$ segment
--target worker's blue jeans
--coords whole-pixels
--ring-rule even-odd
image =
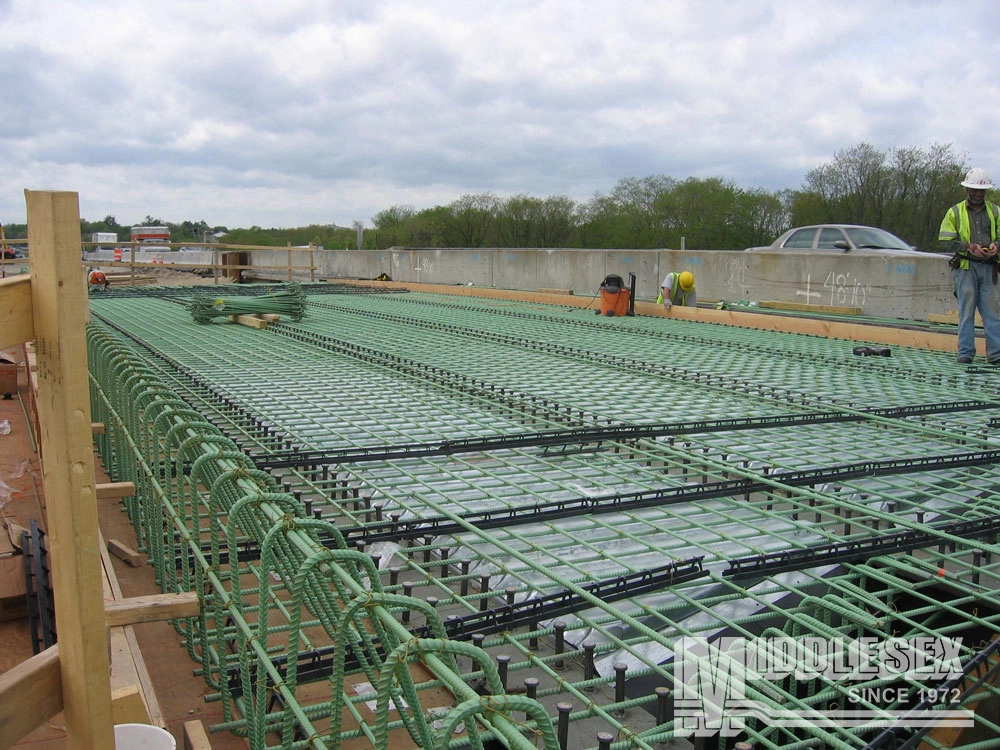
[[[1000,362],[1000,288],[993,280],[993,264],[970,262],[969,269],[953,269],[954,292],[959,304],[958,356],[974,357],[976,352],[975,341],[975,312],[978,310],[983,322],[986,344],[986,354],[988,362]]]

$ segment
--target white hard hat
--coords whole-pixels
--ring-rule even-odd
[[[972,189],[992,189],[994,186],[991,181],[989,176],[985,169],[976,167],[970,170],[961,184],[964,187]]]

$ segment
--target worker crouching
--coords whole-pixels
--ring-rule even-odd
[[[669,310],[674,305],[688,306],[695,307],[697,303],[697,297],[695,287],[695,278],[693,273],[689,271],[668,273],[661,285],[661,293],[660,297],[665,310]]]

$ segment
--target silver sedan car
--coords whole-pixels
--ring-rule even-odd
[[[793,228],[782,234],[769,246],[746,248],[746,252],[809,253],[868,255],[926,255],[888,231],[876,227],[842,224],[823,224]]]

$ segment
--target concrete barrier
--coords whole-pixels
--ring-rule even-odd
[[[826,254],[746,253],[740,251],[541,249],[468,248],[440,249],[394,247],[382,250],[314,250],[315,269],[310,269],[310,250],[303,248],[255,249],[248,255],[253,277],[266,280],[373,279],[383,273],[397,282],[430,283],[518,290],[565,289],[576,295],[594,296],[606,274],[636,275],[636,299],[655,300],[663,277],[670,271],[691,270],[695,275],[699,301],[792,303],[858,309],[866,316],[928,321],[932,315],[946,315],[957,308],[946,256],[930,253],[919,256],[859,256]],[[207,249],[167,253],[136,252],[136,262],[212,264],[213,252]],[[88,252],[88,260],[112,260],[113,250]]]
[[[957,308],[946,256],[935,254],[891,257],[754,253],[731,251],[531,249],[429,249],[395,247],[384,250],[321,250],[316,252],[316,279],[356,278],[373,279],[383,272],[395,281],[464,285],[517,290],[566,289],[577,295],[595,296],[603,276],[614,272],[627,279],[629,273],[636,273],[636,299],[655,300],[663,277],[670,271],[691,270],[695,275],[699,300],[797,303],[859,309],[863,315],[911,320],[929,320],[928,315],[943,315]],[[255,251],[252,262],[275,266],[280,260]],[[271,278],[284,278],[284,274],[272,272]]]

